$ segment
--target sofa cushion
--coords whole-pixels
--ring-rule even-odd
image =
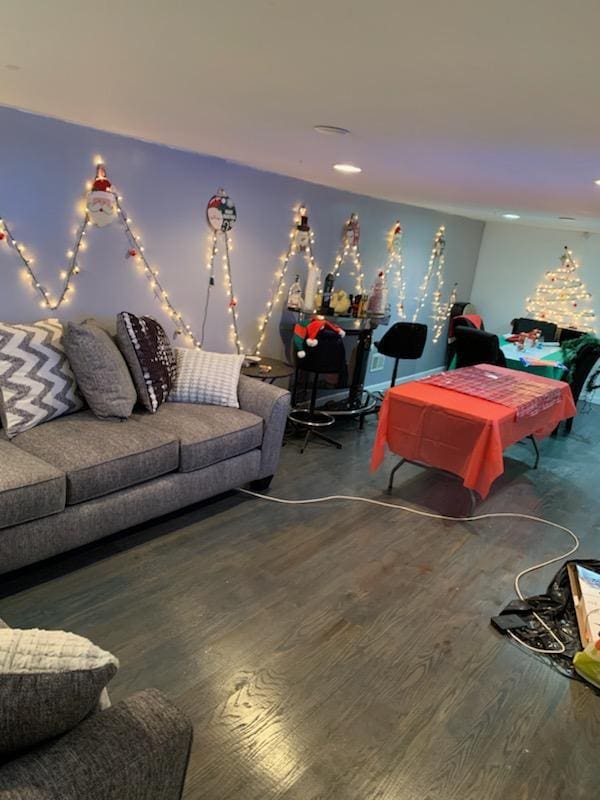
[[[119,490],[154,478],[177,469],[179,462],[179,447],[176,435],[171,435],[163,430],[140,425],[132,420],[120,421],[98,420],[88,410],[77,414],[61,418],[19,435],[13,440],[17,447],[52,464],[66,474],[67,504],[75,504]]]
[[[0,706],[2,710],[0,717],[0,756],[6,756],[62,734],[74,727],[99,707],[100,698],[107,684],[115,674],[119,665],[115,657],[82,637],[60,631],[3,629],[0,633]]]
[[[4,528],[59,512],[65,508],[66,475],[55,467],[18,448],[12,443],[0,440],[0,528]]]
[[[188,472],[205,467],[260,447],[263,435],[263,419],[248,412],[227,407],[167,402],[153,415],[142,412],[134,412],[133,419],[154,430],[168,431],[179,439],[180,447],[180,471]]]

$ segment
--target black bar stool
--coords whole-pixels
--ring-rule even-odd
[[[306,427],[306,434],[301,449],[303,453],[312,435],[341,450],[342,444],[322,433],[320,429],[332,426],[335,422],[335,418],[331,415],[316,408],[318,381],[320,374],[341,374],[345,367],[345,351],[342,338],[338,333],[324,328],[317,336],[317,346],[306,348],[306,354],[304,358],[296,357],[296,370],[293,395],[293,407],[288,416],[289,420],[294,424],[301,427]],[[312,373],[312,385],[310,402],[308,409],[296,407],[296,397],[298,381],[300,372]]]
[[[428,329],[427,325],[419,323],[397,322],[386,332],[380,341],[375,343],[377,350],[383,355],[395,359],[391,382],[391,387],[395,386],[400,359],[413,360],[419,359],[422,355],[425,347]]]

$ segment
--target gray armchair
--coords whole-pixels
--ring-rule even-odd
[[[44,743],[21,755],[0,765],[0,799],[5,800],[179,800],[182,794],[192,738],[192,726],[186,716],[157,690],[148,689],[91,716],[62,736]]]

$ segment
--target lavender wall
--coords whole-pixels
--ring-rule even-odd
[[[75,225],[80,219],[76,211],[86,180],[93,176],[93,155],[102,154],[114,185],[124,198],[124,206],[140,232],[149,261],[160,269],[160,277],[173,302],[198,331],[205,299],[207,234],[205,211],[207,199],[222,185],[237,205],[238,221],[233,231],[232,269],[239,308],[242,341],[249,351],[256,343],[258,319],[273,288],[273,276],[280,256],[286,250],[294,207],[300,202],[307,204],[316,239],[314,253],[324,273],[330,269],[340,238],[341,225],[351,212],[359,213],[361,225],[361,250],[367,286],[386,259],[386,234],[397,217],[403,223],[409,304],[413,301],[428,260],[433,236],[440,222],[447,226],[446,289],[458,280],[460,298],[469,298],[483,230],[482,222],[332,189],[257,170],[220,159],[180,151],[5,108],[0,108],[0,211],[18,240],[27,244],[42,282],[56,293]],[[121,310],[153,314],[173,330],[131,259],[126,259],[127,242],[119,225],[115,223],[105,228],[89,230],[87,251],[79,258],[82,268],[71,303],[54,315],[77,320],[91,316],[108,322]],[[9,321],[30,321],[43,316],[38,297],[22,279],[16,254],[0,243],[0,318]],[[205,347],[215,350],[230,350],[227,304],[218,263],[217,284],[211,302]],[[276,308],[262,353],[277,356],[283,352],[280,330],[281,310]],[[430,341],[417,370],[431,369],[443,363],[444,341],[434,346]],[[368,383],[378,383],[389,377],[390,369],[368,374]],[[298,257],[290,266],[291,278],[297,270],[305,275],[304,261]],[[353,282],[348,276],[338,284],[352,292]],[[360,189],[360,177],[349,180],[349,185]],[[431,306],[427,303],[422,321],[427,321]],[[404,373],[414,371],[415,365],[406,364]]]

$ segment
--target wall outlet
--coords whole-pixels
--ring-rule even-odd
[[[378,353],[373,353],[371,357],[371,361],[370,370],[372,372],[380,371],[384,369],[385,362],[385,358],[382,354]]]

